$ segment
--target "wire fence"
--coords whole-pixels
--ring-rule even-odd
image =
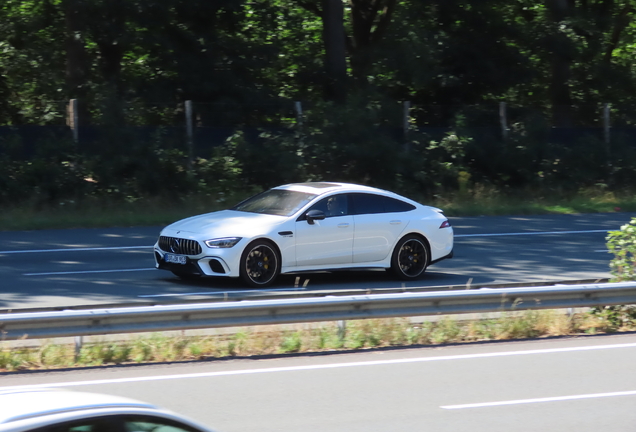
[[[129,139],[145,141],[158,141],[182,148],[190,146],[193,156],[205,156],[212,148],[224,144],[229,137],[240,130],[249,135],[257,135],[263,131],[295,130],[318,112],[318,107],[309,102],[287,101],[265,104],[224,101],[212,103],[195,101],[178,103],[152,102],[138,100],[121,102],[114,104],[91,104],[71,99],[71,101],[49,101],[31,105],[21,113],[23,122],[0,126],[0,152],[11,147],[13,142],[20,142],[23,157],[32,157],[42,143],[62,140],[73,141],[88,152],[115,131],[127,130]],[[391,136],[406,137],[409,131],[419,131],[437,138],[451,131],[493,139],[505,139],[512,134],[524,134],[565,144],[573,143],[585,136],[591,136],[609,146],[614,138],[636,143],[636,105],[600,103],[555,107],[541,107],[519,106],[503,102],[474,105],[434,105],[414,104],[407,101],[391,103],[382,107],[384,127],[391,129]],[[554,128],[553,117],[557,113],[568,121]],[[190,102],[191,110],[185,109]]]

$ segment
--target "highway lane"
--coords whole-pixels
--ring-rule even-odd
[[[431,430],[436,431],[506,432],[575,430],[579,432],[626,431],[636,429],[636,375],[632,372],[636,352],[636,334],[625,334],[498,343],[471,344],[403,349],[377,350],[342,354],[286,356],[256,360],[244,359],[145,366],[125,366],[43,373],[3,374],[0,387],[57,386],[71,389],[127,396],[149,401],[190,416],[223,432],[296,432],[370,432]]]
[[[123,302],[172,301],[177,299],[256,295],[254,290],[246,290],[237,280],[209,279],[193,282],[180,280],[168,272],[155,270],[151,249],[161,227],[138,228],[86,229],[19,232],[0,232],[0,309],[8,309],[84,305],[97,305]],[[456,234],[455,258],[431,266],[422,280],[408,283],[396,281],[384,272],[341,272],[283,276],[270,292],[308,291],[324,293],[346,289],[354,289],[509,283],[533,283],[544,281],[605,278],[609,276],[608,264],[611,257],[605,250],[606,230],[617,229],[636,215],[628,213],[609,214],[451,218]]]

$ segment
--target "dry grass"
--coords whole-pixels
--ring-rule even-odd
[[[100,341],[84,345],[76,356],[74,345],[59,345],[47,343],[37,348],[11,348],[9,341],[0,346],[0,370],[7,371],[93,366],[116,364],[166,362],[293,353],[367,349],[380,347],[425,345],[518,339],[628,331],[636,329],[636,323],[632,320],[622,320],[620,326],[603,314],[583,313],[568,315],[560,311],[545,310],[507,313],[495,318],[485,317],[479,320],[467,321],[447,317],[435,322],[427,321],[415,324],[406,319],[383,319],[348,321],[344,333],[335,322],[321,323],[312,326],[300,325],[291,330],[267,327],[254,327],[242,329],[231,335],[197,336],[169,336],[159,333],[118,341]]]
[[[160,226],[193,215],[227,208],[245,198],[248,192],[229,192],[222,194],[194,194],[177,201],[173,198],[148,198],[125,201],[105,198],[87,197],[78,202],[70,201],[46,205],[35,202],[26,202],[16,206],[5,206],[0,214],[0,230],[21,230],[133,226]],[[632,189],[614,193],[602,188],[594,188],[567,194],[559,191],[527,190],[504,193],[494,188],[476,184],[472,188],[437,195],[434,200],[426,197],[410,196],[415,200],[444,209],[446,214],[452,216],[586,213],[625,211],[636,211],[636,200]]]

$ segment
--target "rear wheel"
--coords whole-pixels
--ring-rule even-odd
[[[391,269],[396,276],[404,280],[413,280],[417,279],[423,275],[429,262],[429,257],[428,248],[425,242],[421,237],[414,235],[407,235],[400,240],[396,246],[393,253],[391,263]]]
[[[277,251],[275,247],[271,242],[264,240],[258,240],[249,244],[245,249],[241,257],[240,266],[240,276],[245,283],[252,287],[265,287],[270,285],[276,278],[280,272],[280,259]]]

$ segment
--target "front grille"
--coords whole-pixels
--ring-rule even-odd
[[[183,255],[198,255],[202,253],[202,250],[200,244],[194,240],[170,237],[164,236],[160,236],[158,244],[161,249],[166,252]]]

